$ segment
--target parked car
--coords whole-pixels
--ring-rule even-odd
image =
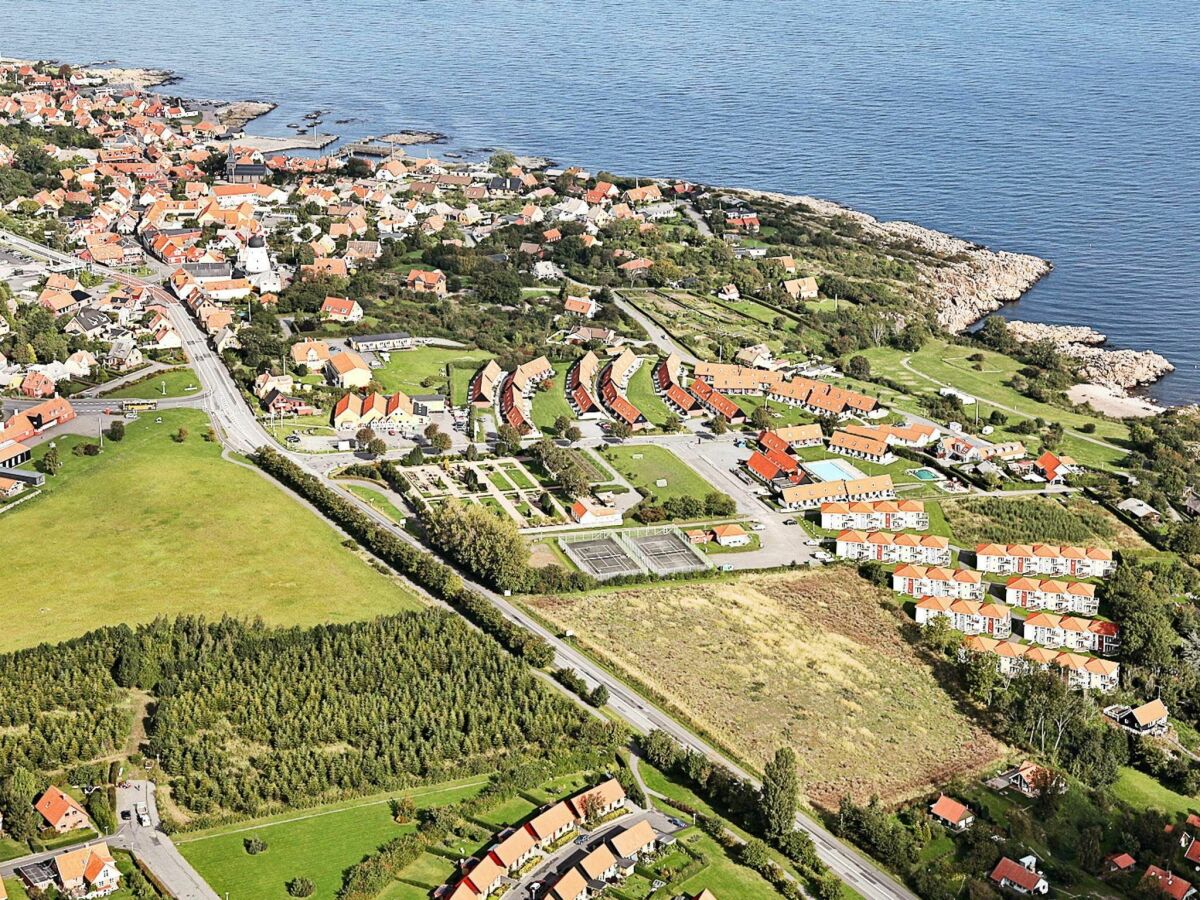
[[[783,521],[783,525],[794,526],[798,524],[796,518],[788,518]]]
[[[758,532],[764,531],[766,526],[764,524],[755,522],[750,527],[751,531]]]

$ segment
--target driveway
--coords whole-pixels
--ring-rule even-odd
[[[156,786],[150,781],[132,781],[117,789],[117,812],[120,829],[110,840],[111,846],[134,853],[177,900],[221,900],[218,895],[185,859],[167,835],[160,830],[160,819],[156,803]],[[135,808],[137,803],[145,803],[151,824],[143,826],[138,823]]]

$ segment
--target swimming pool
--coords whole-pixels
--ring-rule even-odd
[[[910,474],[914,475],[918,480],[928,482],[938,481],[942,480],[944,476],[934,470],[923,467],[915,470],[909,470]]]
[[[819,481],[852,480],[866,477],[863,473],[846,461],[838,459],[825,459],[803,464],[803,469]]]

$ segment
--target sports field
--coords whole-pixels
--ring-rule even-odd
[[[797,751],[802,788],[812,803],[834,809],[845,792],[862,801],[877,792],[886,803],[911,797],[953,777],[983,767],[999,757],[1002,748],[959,711],[900,632],[900,618],[890,594],[868,584],[850,569],[838,567],[809,573],[749,576],[735,581],[588,593],[586,597],[553,596],[532,599],[531,604],[557,627],[574,631],[584,646],[642,682],[751,766],[762,766],[780,745],[788,744]]]
[[[222,459],[220,445],[203,440],[208,418],[195,410],[171,410],[130,422],[123,442],[107,442],[101,456],[75,456],[70,449],[85,440],[68,434],[57,441],[63,469],[48,481],[45,493],[0,516],[0,546],[4,547],[5,602],[5,627],[0,630],[0,651],[73,637],[99,627],[124,622],[145,622],[159,615],[187,614],[257,616],[279,624],[302,625],[363,619],[421,604],[414,595],[346,549],[334,529],[255,471]],[[170,437],[182,425],[191,433],[181,444]]]

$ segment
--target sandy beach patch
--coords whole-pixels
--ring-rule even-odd
[[[1108,387],[1092,384],[1078,384],[1069,389],[1067,393],[1068,398],[1072,403],[1089,405],[1097,412],[1118,418],[1133,417],[1145,417],[1157,415],[1165,411],[1164,407],[1159,406],[1143,398],[1124,395]]]

